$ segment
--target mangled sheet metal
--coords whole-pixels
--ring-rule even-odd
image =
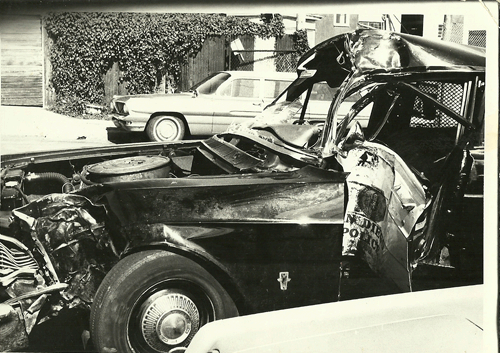
[[[105,211],[102,206],[95,206],[86,198],[80,195],[62,194],[50,194],[13,212],[16,216],[24,221],[24,226],[30,226],[31,239],[27,239],[26,242],[33,243],[40,255],[45,258],[45,265],[53,284],[60,282],[67,283],[68,287],[63,292],[65,299],[70,302],[69,307],[73,307],[81,305],[86,306],[90,304],[99,284],[107,271],[107,265],[117,261],[118,257],[113,251],[114,247],[107,234],[104,223]]]
[[[366,141],[360,141],[349,146],[341,146],[345,154],[339,154],[338,159],[345,171],[350,172],[347,178],[348,192],[348,198],[344,223],[343,250],[343,256],[351,256],[360,255],[374,271],[388,278],[392,278],[399,287],[407,290],[411,290],[410,272],[408,254],[409,247],[408,242],[411,232],[426,206],[426,194],[422,186],[398,155],[383,145]],[[360,129],[357,124],[351,129],[350,136],[354,133],[355,129]]]
[[[348,47],[353,66],[361,73],[377,70],[390,71],[423,67],[451,67],[459,65],[476,66],[484,67],[484,49],[447,42],[438,43],[419,37],[396,33],[380,31],[360,31],[349,34]]]
[[[326,80],[332,87],[339,86],[349,73],[355,73],[362,74],[380,71],[391,72],[405,70],[415,70],[432,68],[437,69],[442,68],[452,69],[459,66],[461,70],[467,67],[485,67],[485,49],[443,41],[433,41],[421,37],[399,33],[389,32],[378,30],[358,30],[334,37],[321,43],[302,56],[298,63],[298,72],[304,72],[304,76],[314,76]]]

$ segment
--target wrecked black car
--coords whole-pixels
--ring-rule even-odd
[[[265,112],[250,124],[231,126],[228,131],[205,140],[166,144],[152,143],[3,157],[1,174],[0,323],[5,334],[0,340],[2,350],[17,350],[27,345],[31,328],[62,310],[74,308],[90,311],[90,335],[95,348],[101,352],[164,352],[187,346],[200,327],[210,321],[240,315],[347,299],[346,292],[363,297],[363,265],[399,291],[414,291],[418,279],[438,275],[465,283],[482,283],[482,232],[485,64],[484,50],[428,40],[415,36],[364,29],[330,38],[305,54],[298,63],[298,78]],[[307,124],[307,96],[317,81],[338,88],[323,126]],[[343,102],[354,95],[359,97],[345,116],[338,113]],[[364,127],[355,119],[368,107],[370,119]],[[297,101],[306,91],[306,100]]]

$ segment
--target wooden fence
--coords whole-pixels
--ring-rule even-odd
[[[226,61],[227,51],[224,38],[221,37],[206,39],[201,50],[195,57],[188,58],[188,63],[182,67],[180,80],[178,89],[182,90],[186,90],[213,72],[224,70],[226,69]]]

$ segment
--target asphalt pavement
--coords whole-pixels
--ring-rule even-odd
[[[108,139],[107,128],[115,125],[109,120],[81,119],[66,116],[49,111],[40,107],[6,106],[0,106],[0,155],[22,152],[39,151],[62,149],[68,149],[103,146],[112,144]]]

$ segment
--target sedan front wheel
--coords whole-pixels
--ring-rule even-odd
[[[184,122],[180,118],[173,116],[166,116],[162,115],[153,117],[148,123],[146,127],[146,133],[151,141],[155,141],[159,142],[166,141],[174,141],[181,140],[185,137],[186,128]]]
[[[116,352],[129,353],[136,352],[165,353],[176,347],[186,347],[200,328],[208,322],[239,315],[236,307],[229,295],[214,277],[198,264],[182,256],[159,250],[151,250],[133,254],[120,261],[107,275],[97,291],[91,311],[91,332],[94,345],[99,352]]]

